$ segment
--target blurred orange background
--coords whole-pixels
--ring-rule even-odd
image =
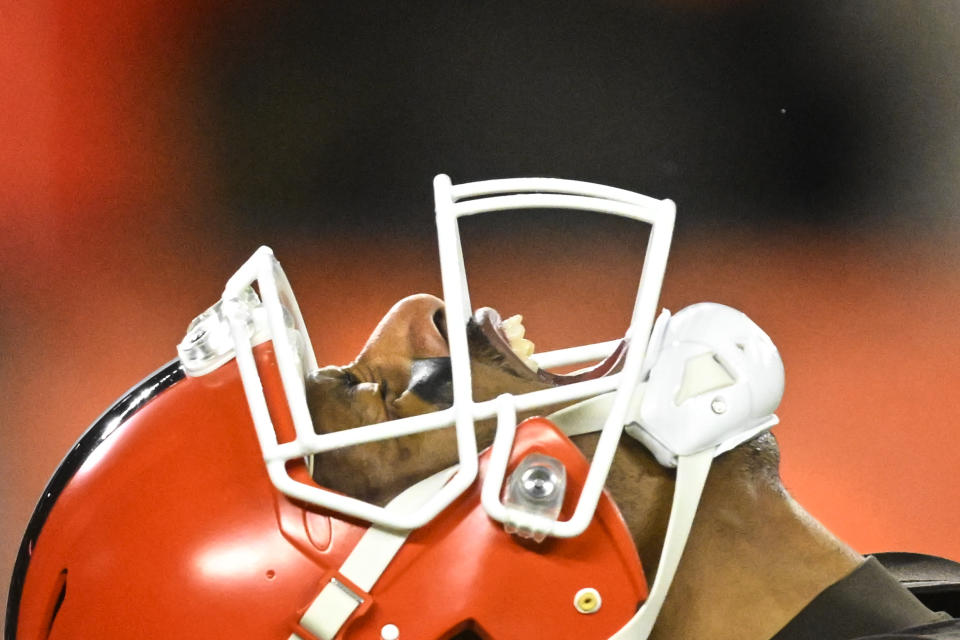
[[[666,65],[609,81],[643,83],[641,95],[675,95],[694,112],[669,115],[669,100],[618,117],[617,92],[601,83],[569,90],[591,74],[563,59],[519,59],[517,116],[487,90],[499,84],[482,61],[517,50],[527,31],[473,15],[476,25],[508,40],[465,52],[450,75],[430,76],[422,95],[446,106],[472,101],[478,120],[442,120],[444,110],[398,90],[427,71],[410,24],[384,7],[335,21],[338,49],[373,23],[397,41],[353,43],[351,52],[381,47],[370,66],[315,67],[326,84],[314,87],[313,57],[280,87],[312,86],[313,93],[254,100],[283,65],[245,69],[245,61],[268,59],[297,12],[289,7],[201,7],[155,2],[3,3],[0,50],[0,251],[2,270],[0,464],[7,478],[0,503],[0,598],[4,599],[20,537],[47,479],[83,429],[127,389],[171,358],[189,320],[217,299],[224,281],[260,243],[272,245],[294,284],[321,363],[350,361],[382,314],[401,296],[418,291],[440,292],[430,211],[432,172],[448,171],[456,181],[539,173],[604,182],[678,200],[678,231],[661,302],[670,309],[709,299],[743,309],[773,337],[787,365],[787,388],[777,429],[786,485],[808,510],[860,551],[906,550],[960,557],[960,466],[958,456],[960,333],[954,325],[960,305],[960,252],[957,247],[958,155],[957,11],[920,12],[905,36],[892,9],[866,25],[849,11],[810,18],[807,28],[829,40],[832,24],[862,28],[838,46],[854,60],[828,78],[854,72],[868,91],[847,119],[802,122],[786,133],[771,134],[776,117],[804,117],[807,74],[783,81],[783,96],[746,87],[746,98],[723,98],[727,129],[714,131],[697,94],[771,81],[752,67],[720,67],[701,77],[697,65],[646,50],[636,60]],[[470,255],[473,302],[526,314],[529,335],[542,350],[622,335],[641,258],[643,237],[592,221],[547,229],[536,215],[526,224],[504,218],[476,231]],[[765,28],[787,29],[792,17],[760,3],[725,3],[722,9],[699,3],[648,9],[673,33],[747,30],[762,48],[774,46]],[[823,174],[789,162],[770,170],[768,159],[811,152]],[[663,135],[662,145],[631,149],[616,146],[618,136]],[[736,109],[757,107],[758,95],[778,106],[767,125]],[[381,96],[357,70],[403,78]],[[590,14],[601,27],[630,9],[611,1]],[[903,66],[871,71],[872,46]],[[822,147],[803,140],[812,129],[839,143]],[[747,135],[754,127],[773,138],[767,152]],[[443,24],[429,33],[454,54]],[[239,161],[231,144],[259,139]],[[623,128],[646,119],[666,132]],[[317,130],[308,153],[292,144]],[[885,101],[883,118],[869,99],[875,89]],[[678,35],[661,42],[667,52],[686,44]],[[381,111],[390,115],[371,130],[361,126]],[[866,137],[843,138],[858,119]],[[356,122],[342,114],[359,104],[363,115]],[[563,127],[551,127],[554,107],[564,115]],[[565,12],[555,28],[583,17]],[[282,50],[287,60],[304,60],[303,52]],[[613,51],[588,55],[599,66]],[[243,111],[222,104],[239,95]],[[711,154],[717,148],[732,149],[731,159]],[[870,39],[896,33],[907,40]],[[440,143],[412,142],[435,134]],[[827,59],[830,45],[814,46]]]

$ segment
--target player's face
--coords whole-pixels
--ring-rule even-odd
[[[415,295],[399,301],[381,321],[356,359],[345,367],[327,366],[312,373],[307,379],[307,393],[314,424],[319,432],[326,433],[444,409],[453,404],[450,365],[442,301],[430,295]],[[331,452],[317,457],[315,476],[322,485],[380,502],[394,492],[394,488],[406,486],[418,478],[456,461],[454,436],[450,430],[441,430]],[[602,375],[617,365],[619,353],[590,372],[561,377],[538,369],[529,357],[534,346],[523,338],[523,328],[518,318],[501,319],[497,311],[487,308],[478,310],[468,324],[474,401],[489,400],[504,392],[517,394]],[[478,433],[481,446],[489,442],[488,434]]]

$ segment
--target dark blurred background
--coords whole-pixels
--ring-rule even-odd
[[[960,557],[960,467],[957,463],[960,275],[960,4],[951,1],[769,2],[460,2],[250,3],[3,1],[0,6],[0,262],[3,278],[0,318],[0,466],[5,476],[0,513],[0,599],[32,507],[58,462],[91,421],[126,389],[171,358],[190,319],[216,300],[226,279],[259,244],[272,245],[295,286],[322,363],[348,362],[391,302],[413,291],[439,292],[430,180],[443,171],[456,182],[540,174],[599,182],[677,201],[678,225],[662,301],[672,309],[713,299],[742,308],[772,335],[787,363],[787,388],[778,429],[787,488],[817,517],[863,552],[905,549]],[[624,329],[645,235],[611,221],[532,214],[494,216],[464,224],[475,303],[526,314],[529,336],[543,349],[615,337]]]

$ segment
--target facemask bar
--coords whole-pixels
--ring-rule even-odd
[[[392,510],[300,482],[291,477],[286,468],[286,462],[333,449],[449,426],[452,421],[449,411],[326,434],[316,434],[307,403],[303,372],[317,368],[317,362],[296,301],[284,272],[269,247],[261,247],[226,284],[222,299],[222,306],[230,326],[238,366],[269,477],[278,490],[294,498],[383,526],[399,529],[413,529],[428,522],[467,488],[477,476],[477,454],[464,460],[452,480],[415,512]],[[258,284],[281,379],[296,434],[295,440],[280,444],[269,411],[253,352],[253,341],[248,329],[253,310],[244,294],[253,283]],[[295,332],[288,331],[288,317],[293,321]]]
[[[660,201],[623,190],[582,182],[548,179],[509,179],[452,186],[444,175],[435,180],[444,292],[447,299],[448,327],[460,327],[449,332],[455,394],[455,406],[434,413],[323,434],[316,434],[306,401],[303,372],[316,368],[317,362],[300,311],[285,274],[270,249],[262,246],[229,280],[222,296],[222,307],[232,334],[237,363],[270,479],[278,490],[296,499],[375,524],[396,529],[414,529],[429,522],[473,483],[478,473],[474,422],[498,415],[497,400],[473,403],[466,338],[466,322],[471,313],[455,217],[487,210],[526,208],[567,208],[613,213],[653,223],[634,317],[628,336],[642,336],[644,345],[634,344],[623,372],[599,379],[515,396],[510,401],[513,411],[526,411],[556,403],[580,400],[623,387],[632,361],[642,362],[643,348],[649,332],[663,274],[673,224],[674,206],[669,200]],[[285,463],[336,449],[452,426],[456,428],[460,466],[450,481],[415,511],[402,511],[379,506],[294,480],[287,471]],[[296,436],[294,441],[279,444],[267,405],[252,349],[254,342],[249,330],[252,315],[264,310]],[[623,422],[615,429],[606,429],[600,443],[608,453],[602,468],[592,467],[587,481],[593,488],[581,500],[577,513],[579,531],[561,530],[559,534],[577,535],[589,523],[609,468]],[[596,360],[608,355],[619,341],[612,341],[534,355],[540,366],[550,367]],[[448,215],[455,199],[515,193],[483,200],[494,201],[494,208],[480,206],[480,200],[457,203],[456,215]],[[263,309],[252,309],[244,293],[255,283],[259,286]],[[621,394],[626,404],[630,394]]]
[[[294,498],[383,526],[398,529],[413,529],[428,522],[471,485],[477,474],[477,456],[472,430],[459,440],[468,440],[458,471],[445,486],[416,511],[385,508],[299,482],[288,474],[285,463],[326,451],[450,426],[454,422],[452,410],[325,434],[316,434],[308,408],[304,384],[304,373],[318,366],[297,302],[282,268],[268,247],[261,247],[229,280],[223,293],[221,306],[229,326],[238,367],[269,477],[278,490]],[[269,411],[253,352],[253,345],[262,341],[265,332],[272,341],[283,388],[297,437],[291,442],[279,443]],[[491,402],[475,405],[475,419],[487,419],[496,413]],[[249,287],[255,283],[259,286],[262,306],[251,295]],[[266,330],[251,331],[252,326],[261,326],[264,315],[266,319]]]
[[[651,332],[665,270],[675,218],[675,204],[669,200],[658,200],[623,190],[583,182],[554,179],[512,179],[487,181],[453,186],[446,175],[438,175],[434,181],[441,269],[453,379],[455,421],[461,458],[477,455],[473,427],[477,404],[473,402],[466,328],[471,309],[457,221],[460,217],[494,211],[537,208],[572,209],[619,215],[652,225],[627,339],[631,341],[621,374],[518,396],[504,395],[495,401],[498,417],[498,425],[482,496],[483,507],[493,519],[559,537],[573,537],[583,532],[592,519],[621,435],[634,391],[638,388],[647,343]],[[568,521],[554,521],[506,507],[499,498],[516,427],[516,411],[579,398],[617,389],[574,514]],[[555,352],[540,360],[554,367],[607,356],[614,343],[602,343]]]
[[[395,529],[413,529],[426,524],[472,484],[477,474],[477,456],[471,420],[468,432],[461,434],[460,439],[467,442],[460,449],[466,452],[456,473],[440,490],[416,510],[382,507],[300,482],[288,474],[285,463],[327,451],[451,426],[454,422],[453,408],[429,414],[324,434],[315,433],[306,400],[304,372],[318,367],[297,303],[284,272],[269,247],[262,247],[228,280],[220,304],[231,333],[234,353],[269,477],[279,491],[296,499],[379,525]],[[280,444],[270,414],[252,347],[263,341],[265,334],[272,340],[285,397],[293,420],[296,439]],[[563,399],[582,399],[606,391],[620,378],[618,374],[609,378],[585,383],[572,393],[565,393]],[[517,397],[516,408],[523,411],[558,401],[554,388]],[[472,419],[481,420],[496,416],[495,401],[489,401],[472,405]],[[262,303],[252,296],[249,287],[258,283]],[[551,359],[554,353],[548,352],[544,356]],[[562,361],[571,362],[568,354]]]

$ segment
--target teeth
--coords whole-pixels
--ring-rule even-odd
[[[525,333],[525,329],[522,323],[522,315],[513,315],[502,322],[500,327],[512,345],[515,340],[523,338]]]
[[[528,358],[533,355],[535,346],[533,342],[524,338],[520,338],[515,340],[511,340],[510,343],[511,348],[516,354],[522,358]]]
[[[500,328],[508,340],[510,348],[521,360],[530,369],[535,372],[539,370],[539,365],[530,358],[534,354],[535,346],[533,342],[524,338],[525,332],[525,328],[522,323],[522,315],[514,315],[501,322]]]

